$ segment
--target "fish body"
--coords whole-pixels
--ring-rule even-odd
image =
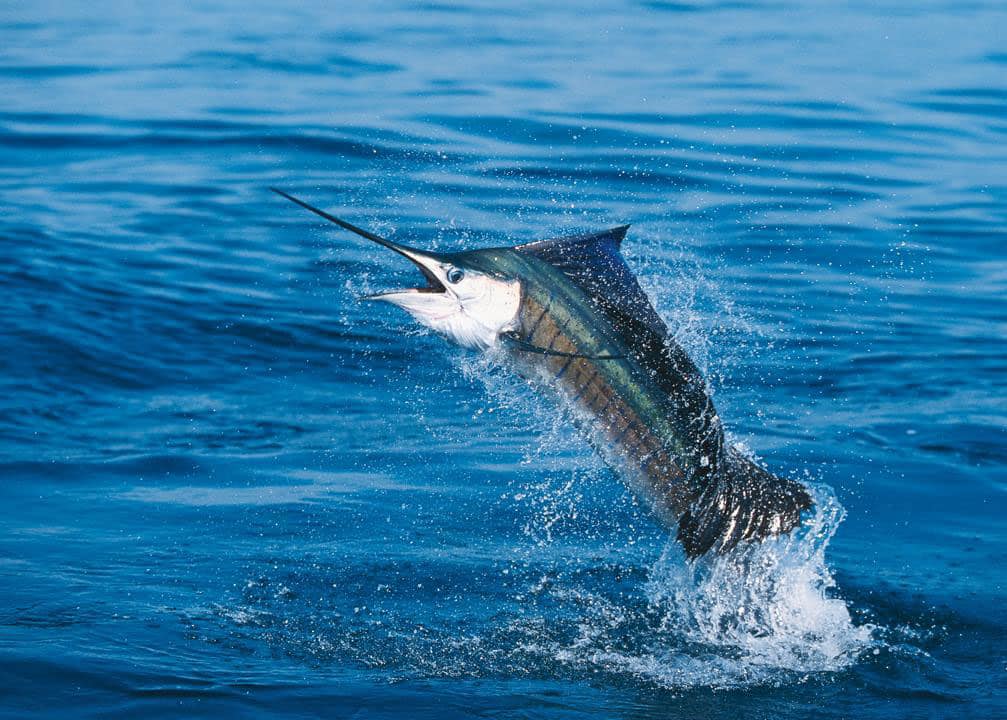
[[[636,349],[627,345],[611,322],[597,311],[589,296],[547,262],[515,253],[508,261],[508,270],[522,277],[522,297],[516,326],[504,340],[518,370],[559,392],[599,451],[619,464],[637,495],[643,497],[666,525],[676,521],[688,509],[690,492],[687,486],[719,454],[723,440],[722,432],[701,433],[691,431],[687,424],[703,417],[704,424],[717,421],[715,414],[707,418],[700,413],[681,412],[689,405],[709,404],[706,394],[698,388],[682,387],[683,393],[675,399],[665,392],[647,364],[640,362]],[[688,403],[683,395],[690,392],[695,396]]]
[[[633,492],[650,507],[659,521],[677,534],[688,557],[729,550],[742,542],[755,541],[793,530],[812,501],[806,489],[797,482],[775,476],[726,443],[722,424],[698,368],[672,337],[619,252],[628,227],[519,245],[451,253],[432,253],[400,245],[362,230],[277,190],[301,206],[410,258],[422,271],[428,286],[370,296],[405,308],[415,319],[463,345],[479,349],[500,348],[511,358],[516,369],[550,387],[562,399],[601,454],[618,467]]]

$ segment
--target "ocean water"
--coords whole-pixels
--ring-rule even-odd
[[[286,4],[251,1],[161,4],[21,2],[0,4],[0,473],[0,715],[7,717],[1007,718],[1007,45],[1007,7],[1001,2],[691,2]],[[441,250],[513,243],[632,222],[624,251],[679,341],[704,369],[732,438],[775,470],[807,481],[819,504],[796,535],[692,566],[550,404],[489,358],[451,347],[392,308],[356,302],[361,293],[415,281],[409,265],[267,192],[274,185],[394,239]]]

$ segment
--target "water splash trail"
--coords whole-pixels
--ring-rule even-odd
[[[735,657],[739,665],[784,669],[802,672],[839,670],[851,664],[871,641],[871,626],[855,626],[844,600],[829,595],[836,586],[825,557],[826,549],[846,514],[830,488],[821,484],[812,488],[816,504],[813,512],[794,533],[756,544],[744,545],[728,555],[705,557],[692,564],[684,563],[677,547],[671,542],[651,571],[647,587],[648,598],[664,614],[663,626],[691,641]]]

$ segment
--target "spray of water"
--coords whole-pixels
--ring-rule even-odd
[[[808,673],[838,671],[852,664],[872,643],[873,627],[855,624],[845,602],[836,595],[835,582],[826,560],[827,547],[846,514],[829,486],[812,485],[815,506],[795,532],[762,542],[743,545],[726,555],[704,557],[688,563],[679,544],[671,536],[634,595],[621,588],[616,596],[590,574],[559,570],[544,590],[531,588],[527,596],[548,596],[550,603],[539,603],[552,620],[548,623],[529,623],[513,629],[524,635],[521,651],[586,672],[605,671],[676,689],[695,686],[726,687],[785,682]],[[493,359],[464,360],[467,374],[484,382],[491,401],[536,420],[541,440],[528,456],[538,465],[570,454],[577,441],[566,411],[550,412],[520,388],[521,383],[492,365]],[[579,471],[561,467],[545,475],[555,478],[522,486],[513,498],[524,503],[529,513],[525,533],[540,548],[552,542],[560,519],[576,517],[578,503],[598,479],[600,461]],[[642,520],[625,507],[621,509],[634,522]],[[589,451],[582,445],[578,463]]]
[[[635,603],[569,577],[551,584],[549,592],[558,603],[577,606],[580,617],[574,636],[545,638],[539,629],[525,647],[572,665],[628,673],[665,686],[726,686],[783,681],[787,674],[842,670],[872,644],[873,627],[855,625],[845,602],[836,595],[835,582],[826,560],[826,549],[846,514],[831,489],[822,484],[810,487],[816,504],[797,530],[779,538],[741,546],[730,554],[686,561],[678,543],[669,538],[658,560],[650,567]],[[570,455],[571,442],[570,408],[552,413],[542,403],[526,399],[530,395],[496,365],[499,358],[487,356],[463,362],[463,371],[484,384],[492,401],[538,421],[542,440],[531,454],[539,464],[559,454]],[[651,262],[643,279],[665,278],[663,295],[674,295],[674,312],[661,308],[673,321],[677,340],[708,371],[722,361],[711,361],[711,333],[696,300],[698,272],[667,284],[670,269]],[[574,516],[578,499],[587,491],[568,472],[556,473],[556,482],[525,488],[532,514],[525,531],[539,546],[552,541],[559,515]],[[715,311],[717,327],[727,327],[742,335],[752,335],[750,323],[734,308],[717,301]],[[699,293],[719,297],[716,287]]]
[[[747,666],[791,670],[800,672],[837,670],[849,665],[870,642],[871,627],[855,626],[844,601],[830,595],[836,585],[825,559],[825,550],[845,514],[830,488],[821,486],[811,488],[816,501],[814,513],[793,533],[767,541],[740,546],[731,554],[702,558],[693,564],[685,563],[676,545],[670,545],[652,569],[646,592],[651,603],[661,610],[663,626],[692,642],[720,650]]]

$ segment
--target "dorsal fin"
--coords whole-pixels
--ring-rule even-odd
[[[667,333],[666,328],[621,255],[620,248],[629,226],[625,225],[600,232],[549,239],[516,246],[516,251],[532,255],[554,266],[576,284],[607,314],[633,317],[643,323],[648,329],[662,337]]]

